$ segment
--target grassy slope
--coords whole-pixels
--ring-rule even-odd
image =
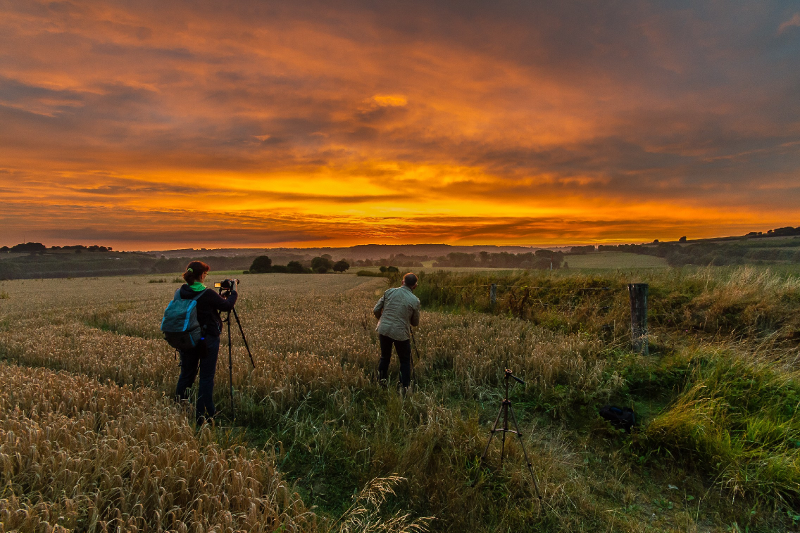
[[[720,349],[717,342],[693,340],[668,328],[657,332],[652,349],[659,357],[642,358],[628,352],[625,335],[612,331],[610,337],[473,312],[426,312],[416,338],[421,357],[415,363],[418,390],[406,399],[381,389],[368,379],[378,354],[369,310],[385,280],[337,276],[244,275],[239,311],[258,366],[250,372],[240,346],[235,347],[234,372],[240,410],[233,435],[241,442],[273,452],[278,468],[321,515],[338,516],[350,503],[352,494],[374,477],[398,473],[408,478],[386,509],[409,509],[418,516],[436,515],[432,530],[506,531],[510,530],[727,531],[731,526],[781,532],[794,520],[782,502],[794,498],[774,480],[792,479],[793,416],[773,415],[762,406],[787,407],[791,399],[781,392],[792,379],[793,368],[774,364],[786,348],[761,346],[773,356],[773,362],[740,363],[741,348]],[[152,276],[93,280],[49,280],[0,283],[7,298],[0,300],[0,356],[23,365],[49,367],[169,393],[177,376],[174,359],[157,333],[159,314],[175,285],[149,282]],[[528,381],[511,395],[545,502],[544,510],[537,506],[519,445],[508,440],[509,456],[501,469],[496,440],[485,468],[477,463],[500,403],[501,369],[508,365]],[[779,287],[778,282],[755,273],[708,294],[708,303],[727,302],[722,308],[695,306],[733,321],[730,308],[746,318],[748,308],[758,308],[757,296]],[[633,437],[615,431],[596,416],[596,407],[608,401],[635,405],[649,428]],[[726,417],[737,422],[732,426],[708,425],[710,438],[691,432],[691,422],[708,413],[704,398],[728,405]],[[742,389],[727,385],[726,375],[745,375],[744,386],[756,379],[762,403],[737,405]],[[690,292],[709,280],[653,277],[672,290]],[[749,469],[763,463],[763,452],[787,465],[770,478]],[[700,389],[714,392],[680,404],[680,392]],[[227,410],[225,384],[219,371],[218,402]],[[733,475],[720,477],[719,457],[728,461],[722,471]],[[744,472],[752,484],[742,483],[736,472]],[[777,299],[794,302],[791,290]]]
[[[570,269],[576,270],[585,269],[626,269],[649,268],[668,268],[665,258],[622,252],[601,252],[583,255],[568,255],[564,257]],[[476,272],[483,271],[487,269],[476,268],[433,267],[434,261],[423,262],[424,267],[419,267],[415,270],[423,270],[430,271],[441,270],[463,272]]]
[[[659,257],[629,253],[621,252],[602,252],[583,255],[571,255],[564,257],[570,269],[625,269],[648,268],[663,268],[668,267],[665,259]]]

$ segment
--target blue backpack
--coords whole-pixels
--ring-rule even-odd
[[[164,312],[161,327],[165,340],[173,347],[179,350],[190,350],[198,345],[203,338],[202,330],[197,317],[197,301],[205,291],[201,291],[193,299],[182,299],[180,295],[180,288],[175,293],[174,298],[169,303]]]

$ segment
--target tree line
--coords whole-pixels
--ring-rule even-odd
[[[73,251],[79,253],[83,251],[94,252],[107,252],[112,251],[111,247],[95,245],[86,246],[82,245],[52,246],[48,248],[42,243],[35,242],[19,243],[11,247],[7,246],[0,247],[0,252],[11,253],[36,253],[43,254],[49,252]]]
[[[249,269],[248,273],[314,273],[345,272],[350,268],[350,264],[344,259],[334,262],[330,255],[325,254],[322,256],[312,258],[309,262],[299,261],[290,261],[285,265],[273,265],[271,259],[265,255],[259,256],[254,259]]]
[[[752,243],[739,241],[727,243],[723,242],[702,242],[689,244],[671,243],[605,245],[582,247],[574,247],[570,250],[572,255],[596,252],[624,252],[665,258],[668,265],[677,267],[691,265],[705,266],[709,265],[718,266],[785,262],[800,263],[800,239],[796,238],[779,243],[756,242]]]
[[[477,254],[453,252],[433,263],[433,267],[465,267],[488,268],[512,268],[544,270],[561,268],[565,266],[563,252],[543,249],[532,252],[515,254],[506,252],[492,253],[483,251]]]

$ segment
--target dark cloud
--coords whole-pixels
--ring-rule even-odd
[[[0,103],[8,105],[32,103],[41,103],[43,100],[61,102],[60,107],[71,104],[77,105],[82,103],[81,94],[75,91],[67,90],[59,90],[28,84],[12,79],[0,76]]]
[[[1,201],[16,187],[24,197],[39,198],[52,205],[127,203],[147,212],[155,196],[180,202],[193,193],[212,196],[217,181],[223,197],[237,213],[287,206],[301,214],[336,209],[366,218],[389,207],[398,189],[425,192],[405,213],[409,218],[476,208],[485,213],[588,210],[559,226],[569,237],[574,226],[590,232],[594,213],[603,206],[662,202],[664,210],[705,209],[710,219],[737,211],[755,221],[760,216],[797,216],[799,203],[800,139],[800,11],[789,1],[739,3],[655,1],[632,3],[497,1],[378,3],[364,1],[283,3],[246,1],[224,6],[211,1],[165,3],[147,0],[133,4],[121,0],[102,3],[14,1],[0,6],[0,159],[14,178],[0,174]],[[518,222],[446,228],[456,238],[500,238],[501,234],[535,236],[538,227]],[[318,235],[341,234],[328,223],[300,217]],[[608,223],[627,228],[627,210]],[[365,229],[354,223],[353,236]]]
[[[257,199],[267,201],[280,202],[284,201],[293,202],[311,202],[323,204],[346,205],[390,200],[395,197],[391,195],[329,195],[266,191],[233,191],[223,188],[195,187],[177,187],[173,185],[148,185],[139,183],[128,186],[120,185],[103,185],[92,188],[69,188],[72,192],[104,197],[112,199],[116,198],[142,194],[168,194],[172,196],[195,197],[202,195],[209,197],[214,197],[221,201],[232,200],[244,198],[251,200]]]
[[[330,239],[330,237],[310,234],[302,231],[273,231],[262,229],[251,229],[236,227],[207,228],[200,235],[190,227],[170,229],[113,230],[85,227],[72,229],[44,229],[39,232],[44,238],[62,242],[66,240],[85,242],[108,242],[121,243],[123,247],[128,243],[183,243],[187,245],[194,243],[228,243],[235,246],[245,246],[254,243],[273,243],[277,244],[288,243],[318,242]]]

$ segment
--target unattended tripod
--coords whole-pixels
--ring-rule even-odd
[[[519,441],[533,482],[537,497],[541,500],[542,498],[532,467],[532,463],[529,460],[513,409],[511,402],[508,398],[509,394],[509,382],[511,378],[519,383],[525,385],[523,380],[513,375],[513,372],[509,369],[505,369],[505,396],[502,403],[485,449],[481,457],[480,463],[483,464],[488,452],[492,439],[496,433],[502,433],[502,439],[500,465],[503,463],[505,447],[506,433],[514,433],[519,437]],[[510,413],[515,429],[509,429],[508,420],[509,413]],[[502,414],[503,420],[503,427],[498,430],[498,425]]]
[[[233,387],[232,356],[232,347],[231,324],[230,319],[231,311],[227,311],[227,317],[222,321],[227,323],[228,349],[229,355],[229,373],[230,391],[231,413],[232,419],[235,419],[235,411],[233,395]],[[255,364],[240,321],[237,313],[235,307],[233,307],[232,312],[237,324],[252,365],[255,369]],[[221,295],[224,289],[220,289],[220,293]]]

